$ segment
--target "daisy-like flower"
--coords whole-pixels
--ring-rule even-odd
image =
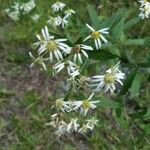
[[[46,126],[51,126],[55,128],[56,128],[59,122],[59,118],[57,113],[56,113],[52,115],[51,116],[51,121],[49,123],[45,123]]]
[[[87,59],[88,57],[88,55],[85,50],[92,50],[94,49],[90,46],[85,45],[81,44],[76,44],[78,45],[74,45],[76,46],[72,48],[72,51],[74,55],[73,58],[74,62],[77,63],[77,58],[82,65],[83,60],[82,62],[82,56],[81,58],[82,53]]]
[[[139,17],[142,19],[149,18],[150,16],[150,2],[144,1],[145,2],[141,3],[141,7],[139,8],[141,12],[140,11]]]
[[[54,39],[54,36],[50,36],[48,30],[47,26],[46,25],[44,29],[41,29],[41,35],[37,34],[36,36],[38,40],[38,41],[33,44],[34,46],[39,47],[37,46],[42,46],[46,43],[47,39],[52,40]]]
[[[61,2],[58,1],[52,5],[52,8],[54,12],[58,12],[60,9],[62,12],[63,8],[67,5]]]
[[[80,101],[70,101],[70,106],[71,106],[73,110],[77,110],[80,109],[80,113],[86,116],[86,115],[90,108],[91,109],[95,109],[97,106],[95,104],[101,101],[91,101],[91,100],[94,95],[94,93],[92,93],[89,97],[88,99]]]
[[[80,126],[77,122],[77,118],[73,119],[72,118],[70,122],[67,126],[67,130],[69,133],[75,131],[76,132],[77,131],[79,126]]]
[[[36,45],[40,45],[40,47],[38,51],[38,54],[41,55],[41,54],[46,52],[47,53],[48,51],[49,55],[50,61],[53,62],[53,55],[55,56],[58,61],[63,59],[63,56],[62,51],[65,54],[69,54],[70,52],[70,47],[64,43],[62,43],[68,40],[66,39],[54,39],[54,36],[50,36],[49,31],[48,33],[48,29],[46,26],[45,29],[42,29],[42,36],[44,37],[37,36],[39,40],[39,42],[36,42]],[[39,44],[42,43],[44,44]]]
[[[66,16],[62,18],[63,17],[57,16],[57,21],[60,23],[58,24],[62,26],[62,28],[63,28],[68,25],[69,21],[68,21]]]
[[[59,16],[55,17],[52,17],[50,16],[47,22],[48,24],[54,27],[59,26],[61,24],[61,20]]]
[[[58,127],[55,133],[56,135],[60,137],[61,136],[65,134],[66,134],[67,130],[67,123],[63,121],[60,121],[58,125]]]
[[[66,67],[67,69],[67,71],[69,75],[74,77],[78,75],[79,75],[79,67],[74,63],[69,60],[70,61],[61,61],[54,65],[53,70],[54,68],[54,74],[57,73],[58,73]]]
[[[45,61],[49,60],[49,58],[44,58],[40,56],[37,57],[39,58],[35,58],[32,54],[33,53],[29,52],[29,56],[33,59],[33,62],[30,66],[31,69],[34,65],[39,65],[41,68],[42,66],[41,70],[42,68],[46,71],[47,71],[47,68],[44,62]]]
[[[122,86],[123,84],[121,80],[124,79],[125,75],[125,73],[123,73],[119,70],[119,66],[120,62],[118,63],[113,67],[107,70],[104,75],[97,75],[92,77],[91,80],[93,84],[90,86],[95,87],[96,87],[95,90],[95,91],[99,91],[103,89],[104,89],[104,92],[106,92],[110,90],[111,93],[113,93],[116,88],[115,85],[117,82],[121,84]]]
[[[90,119],[87,120],[87,124],[88,128],[92,131],[97,124],[98,122],[98,120],[93,117],[94,118]]]
[[[95,31],[95,29],[89,25],[87,23],[86,25],[91,31],[91,35],[90,35],[83,40],[86,41],[91,38],[92,39],[94,40],[95,44],[97,50],[100,49],[102,44],[101,45],[102,41],[101,43],[102,40],[105,44],[106,43],[108,42],[104,36],[102,35],[105,34],[109,34],[108,29],[110,28],[104,28],[97,31]]]
[[[57,109],[62,111],[63,112],[70,112],[72,110],[69,106],[67,101],[63,101],[65,100],[62,98],[58,99],[57,99],[55,103],[55,105]]]
[[[75,14],[75,11],[72,9],[67,9],[65,12],[65,17],[67,17],[67,18],[71,16],[73,15],[71,14]]]
[[[90,127],[86,124],[81,125],[83,126],[78,130],[78,133],[85,134],[83,133],[87,133],[87,132],[89,128]]]

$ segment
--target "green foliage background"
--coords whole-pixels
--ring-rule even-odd
[[[51,128],[43,125],[49,121],[51,112],[51,105],[56,98],[62,93],[57,88],[62,80],[55,84],[49,80],[49,74],[40,73],[35,72],[40,80],[36,80],[32,77],[28,78],[28,72],[24,71],[30,63],[30,59],[28,55],[29,50],[34,52],[33,44],[35,40],[35,35],[40,32],[41,28],[46,25],[48,16],[53,15],[50,8],[54,0],[36,0],[36,8],[29,14],[21,18],[19,21],[15,22],[7,17],[3,10],[11,6],[14,1],[4,0],[0,0],[0,72],[0,76],[10,80],[10,86],[8,82],[0,82],[0,149],[20,150],[41,149],[39,150],[60,149],[93,149],[97,150],[102,149],[110,149],[114,150],[127,149],[142,149],[146,150],[150,149],[150,92],[149,75],[150,71],[150,20],[140,20],[138,17],[139,10],[138,9],[139,5],[137,1],[123,0],[64,0],[66,4],[76,11],[76,14],[73,18],[70,26],[64,30],[59,29],[55,30],[49,26],[50,31],[58,36],[67,36],[70,42],[74,43],[87,35],[88,33],[85,27],[85,23],[88,23],[97,29],[109,26],[110,30],[109,43],[104,45],[100,54],[97,50],[89,53],[90,58],[99,62],[96,68],[106,64],[110,66],[120,60],[124,69],[127,70],[127,75],[123,86],[118,95],[112,95],[108,96],[102,93],[98,93],[97,97],[101,102],[96,113],[96,117],[100,120],[98,125],[94,132],[84,136],[78,135],[74,135],[70,137],[65,136],[60,140],[55,137]],[[26,82],[30,82],[34,80],[42,85],[48,85],[50,90],[41,85],[41,89],[36,90],[29,84],[26,89]],[[38,23],[33,22],[30,17],[33,13],[39,13],[41,17]],[[14,90],[20,82],[22,89]],[[87,65],[88,69],[94,64]],[[78,98],[79,94],[73,95]],[[16,85],[13,80],[17,81]],[[52,78],[51,80],[58,80]]]

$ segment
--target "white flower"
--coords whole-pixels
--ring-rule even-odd
[[[92,119],[88,119],[87,121],[87,125],[90,130],[93,130],[96,125],[97,125],[98,121],[98,120],[93,117]]]
[[[50,36],[48,30],[47,26],[46,25],[44,29],[41,29],[41,35],[37,34],[36,36],[38,40],[38,41],[33,44],[34,45],[37,47],[40,46],[44,45],[46,43],[47,39],[52,40],[54,39],[54,36]]]
[[[49,20],[47,22],[48,24],[54,27],[58,26],[62,23],[61,22],[60,16],[56,16],[58,17],[49,17]]]
[[[56,128],[59,122],[59,118],[57,113],[56,113],[52,115],[51,116],[51,121],[49,123],[45,123],[46,126],[51,126],[55,128]]]
[[[57,11],[61,10],[61,12],[66,5],[64,3],[57,1],[59,2],[57,2],[52,5],[52,8],[54,12],[59,12]]]
[[[70,52],[70,47],[64,43],[62,43],[68,40],[66,39],[54,39],[54,36],[51,36],[48,31],[48,29],[46,26],[45,29],[42,29],[42,36],[44,37],[41,37],[37,35],[37,38],[40,40],[34,44],[36,45],[40,45],[40,47],[38,51],[38,54],[41,55],[41,54],[46,52],[47,53],[48,51],[49,55],[50,61],[53,62],[53,55],[55,56],[58,61],[63,59],[63,54],[69,54]]]
[[[65,11],[65,17],[69,17],[73,14],[75,14],[75,11],[73,9],[69,9]]]
[[[62,18],[63,17],[57,16],[57,19],[60,24],[58,24],[62,26],[62,28],[63,28],[68,25],[69,21],[68,21],[66,16]]]
[[[88,99],[80,101],[70,101],[70,108],[71,106],[73,110],[77,110],[80,109],[80,113],[84,115],[86,115],[90,108],[91,109],[95,109],[97,106],[95,104],[101,101],[91,101],[91,100],[94,95],[94,93],[92,93],[89,97]]]
[[[78,66],[74,63],[69,60],[70,61],[61,61],[54,65],[53,68],[56,73],[58,73],[66,67],[67,69],[68,74],[73,77],[78,76],[76,75],[80,75],[79,74]]]
[[[124,80],[125,74],[120,71],[119,68],[119,64],[120,62],[118,63],[113,67],[107,70],[105,74],[103,75],[97,75],[92,77],[91,80],[94,84],[90,85],[93,87],[97,87],[95,89],[95,91],[99,91],[103,89],[104,89],[104,92],[106,92],[110,90],[111,93],[113,93],[116,88],[115,86],[116,82],[120,83],[122,86],[123,84],[121,81],[123,78]]]
[[[36,22],[40,19],[40,16],[37,14],[35,14],[30,17]]]
[[[35,1],[33,0],[28,1],[30,2],[24,3],[22,4],[23,14],[27,14],[28,13],[34,8],[35,8],[36,4],[35,6]]]
[[[65,102],[63,98],[59,98],[61,99],[57,99],[55,103],[55,105],[57,109],[62,111],[63,112],[70,112],[72,110],[68,104],[68,103],[66,100]]]
[[[97,50],[101,48],[101,42],[102,44],[101,40],[105,43],[107,43],[108,42],[104,36],[102,35],[105,34],[109,34],[108,29],[110,28],[104,28],[97,31],[93,30],[95,29],[90,26],[91,25],[86,24],[87,27],[92,31],[91,34],[92,35],[90,35],[83,40],[85,41],[91,38],[94,40],[95,44]]]
[[[87,59],[88,57],[88,55],[85,50],[92,50],[94,49],[90,46],[85,45],[81,44],[77,44],[76,46],[72,48],[72,51],[74,54],[73,58],[75,63],[77,63],[77,58],[82,65],[82,61],[83,63],[81,55],[82,53]]]
[[[76,132],[77,131],[79,126],[80,126],[77,122],[77,118],[75,119],[71,119],[70,123],[67,125],[67,132],[70,132],[68,133],[75,131]]]
[[[140,11],[139,17],[142,19],[149,18],[150,16],[150,2],[145,1],[145,2],[142,3],[140,8],[139,8],[141,12]]]
[[[63,121],[61,121],[60,123],[59,121],[58,128],[55,133],[57,136],[60,136],[64,135],[67,131],[67,123]]]
[[[87,124],[83,124],[82,127],[77,131],[82,134],[87,133],[87,132],[89,128]]]
[[[30,57],[33,59],[33,62],[30,66],[31,69],[34,65],[38,65],[41,66],[46,72],[47,70],[47,68],[44,62],[45,61],[49,60],[49,58],[45,58],[38,56],[38,58],[36,58],[31,54],[33,53],[29,52]]]

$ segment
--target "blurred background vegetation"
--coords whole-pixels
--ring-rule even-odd
[[[117,106],[101,108],[97,110],[97,117],[100,118],[99,124],[94,133],[90,133],[86,136],[76,135],[69,137],[66,136],[60,140],[55,137],[51,128],[43,125],[49,121],[51,112],[51,102],[59,95],[63,95],[64,90],[60,87],[63,85],[63,78],[52,77],[36,69],[30,71],[29,66],[31,61],[28,55],[28,51],[34,51],[33,44],[36,40],[36,34],[40,32],[41,28],[47,24],[48,16],[54,15],[50,7],[56,0],[36,0],[36,8],[16,22],[10,19],[6,14],[4,10],[13,4],[14,0],[0,0],[0,150],[34,150],[32,149],[41,150],[60,149],[71,150],[82,149],[80,150],[93,149],[95,150],[104,149],[120,150],[125,149],[137,149],[146,150],[150,149],[150,88],[149,75],[150,71],[148,68],[146,73],[140,73],[135,77],[141,81],[135,84],[141,90],[135,94],[137,95],[127,95],[125,104],[120,113],[123,117],[116,116]],[[65,0],[66,5],[75,10],[76,14],[73,18],[71,25],[63,31],[54,29],[49,27],[50,31],[54,33],[64,34],[68,33],[74,37],[85,28],[85,23],[90,22],[89,15],[87,9],[87,4],[91,4],[95,7],[100,19],[104,19],[116,12],[120,8],[125,7],[133,11],[132,16],[138,16],[139,3],[135,0],[71,0]],[[142,20],[132,28],[128,30],[128,36],[132,38],[150,37],[150,21],[148,19],[144,21]],[[133,46],[129,49],[133,48],[132,55],[136,60],[136,62],[147,63],[150,59],[149,47]],[[34,14],[39,14],[40,18],[38,22],[34,22],[30,16]],[[26,0],[18,0],[22,2],[26,2]]]

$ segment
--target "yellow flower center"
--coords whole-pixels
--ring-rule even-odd
[[[148,9],[145,5],[144,10],[144,12],[147,13]]]
[[[94,39],[98,39],[100,36],[100,32],[96,31],[94,31],[93,33],[92,31],[91,37]]]
[[[57,99],[56,102],[56,108],[58,108],[58,109],[62,107],[64,102],[62,99]]]
[[[87,100],[83,100],[82,103],[82,107],[85,109],[89,109],[90,107],[90,102]]]
[[[115,76],[113,74],[109,73],[105,74],[105,75],[104,79],[105,83],[114,83],[115,81]]]
[[[144,0],[145,4],[147,1],[148,0]]]
[[[80,46],[79,44],[74,47],[72,49],[73,52],[78,53],[81,51]]]
[[[57,47],[58,47],[56,42],[51,40],[47,43],[47,47],[48,51],[53,51],[57,49]]]

